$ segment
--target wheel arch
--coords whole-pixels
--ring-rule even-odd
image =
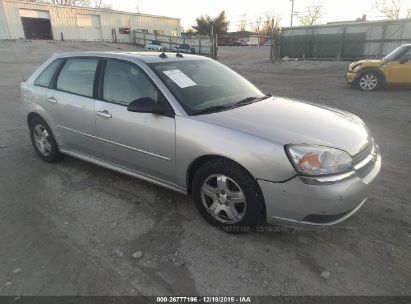
[[[217,160],[220,159],[229,161],[234,163],[240,167],[248,173],[253,179],[256,183],[257,186],[263,198],[264,198],[262,191],[255,177],[251,174],[249,170],[242,165],[236,161],[230,158],[223,156],[215,154],[210,154],[206,155],[203,155],[198,157],[192,161],[187,169],[186,177],[187,193],[190,194],[192,193],[192,184],[194,175],[197,170],[206,163],[213,160]],[[264,203],[264,210],[265,208],[265,201]]]
[[[36,117],[38,117],[46,121],[42,116],[35,112],[30,112],[27,116],[27,124],[30,125],[30,122]]]
[[[360,71],[357,78],[356,77],[355,83],[358,84],[358,82],[362,75],[368,72],[373,72],[377,74],[380,78],[381,82],[381,85],[384,85],[386,82],[386,78],[384,72],[379,69],[378,67],[367,67],[365,68],[360,70]]]
[[[186,174],[187,182],[187,194],[192,194],[192,185],[195,172],[202,166],[206,163],[212,160],[226,160],[235,164],[247,172],[251,178],[255,181],[256,188],[259,193],[262,200],[261,214],[265,219],[266,215],[266,204],[264,195],[260,186],[255,177],[246,168],[236,161],[230,158],[223,156],[215,154],[210,154],[204,155],[198,157],[190,163],[190,165],[187,170],[187,176]]]

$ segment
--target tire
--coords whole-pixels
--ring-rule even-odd
[[[357,86],[364,91],[373,91],[378,89],[381,85],[381,78],[379,74],[375,72],[369,71],[367,71],[362,73],[358,79]]]
[[[195,172],[192,185],[194,201],[198,210],[208,223],[226,232],[233,233],[238,233],[247,232],[256,226],[264,214],[264,200],[262,194],[258,185],[254,178],[244,169],[236,163],[226,159],[218,159],[207,162]]]
[[[40,116],[35,117],[29,122],[30,136],[33,147],[35,151],[41,159],[47,162],[56,162],[62,159],[63,156],[60,152],[57,144],[50,128],[47,124]]]

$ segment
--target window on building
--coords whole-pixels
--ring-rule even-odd
[[[153,34],[164,35],[164,30],[154,30],[153,32],[155,33]]]
[[[144,33],[148,33],[148,29],[139,29],[137,30]]]
[[[119,29],[119,33],[122,34],[130,34],[130,28],[126,28],[120,27]]]
[[[59,75],[57,82],[57,89],[63,91],[80,95],[88,97],[93,97],[93,89],[95,74],[98,62],[98,59],[76,59],[67,60]]]
[[[44,69],[42,73],[38,76],[34,83],[35,85],[45,87],[49,87],[51,79],[63,60],[62,59],[58,59],[58,60],[53,61],[48,67]]]

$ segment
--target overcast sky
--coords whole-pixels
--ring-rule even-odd
[[[112,9],[136,12],[138,7],[140,13],[163,15],[181,18],[181,24],[185,28],[195,24],[195,18],[200,15],[205,14],[213,16],[217,15],[220,11],[225,10],[228,18],[231,23],[230,31],[235,30],[240,20],[244,18],[250,23],[255,20],[257,16],[263,15],[267,11],[273,11],[277,13],[281,16],[281,25],[286,26],[290,25],[291,5],[291,0],[105,0],[106,3],[110,3],[114,8]],[[382,14],[375,10],[374,0],[295,0],[295,11],[301,14],[306,10],[306,7],[316,3],[322,3],[324,7],[324,16],[321,21],[321,23],[336,21],[354,20],[366,13],[369,20],[382,19]],[[403,0],[404,12],[406,8],[411,8],[411,0]],[[298,24],[298,17],[295,17],[295,24]]]

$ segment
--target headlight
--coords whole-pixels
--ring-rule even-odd
[[[361,68],[361,64],[356,65],[353,69],[353,72],[359,72],[360,71],[362,67]]]
[[[352,169],[352,157],[345,151],[329,147],[303,144],[304,145],[287,145],[285,149],[292,164],[299,174],[316,176],[321,175],[340,173]]]

